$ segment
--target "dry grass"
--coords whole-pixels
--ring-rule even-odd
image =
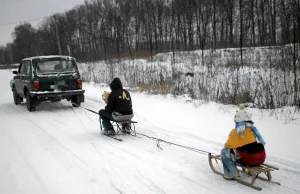
[[[147,59],[151,58],[151,52],[147,51],[134,51],[132,52],[126,51],[122,52],[121,51],[119,55],[117,52],[107,53],[106,58],[102,52],[101,56],[98,55],[96,61],[92,55],[82,58],[78,57],[77,60],[79,62],[88,62],[106,60],[114,60],[135,59]],[[152,56],[156,54],[154,53],[152,53]]]
[[[137,87],[139,88],[138,90],[142,92],[146,92],[150,94],[154,94],[155,95],[160,94],[162,95],[171,94],[173,90],[173,84],[169,81],[168,81],[161,84],[141,84]]]

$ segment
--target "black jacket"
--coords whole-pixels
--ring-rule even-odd
[[[132,102],[131,97],[128,91],[124,89],[123,90],[122,84],[119,78],[114,78],[110,85],[111,91],[112,91],[109,96],[108,98],[108,102],[105,108],[106,111],[110,113],[114,112],[118,112],[124,115],[126,115],[133,114],[132,107]]]

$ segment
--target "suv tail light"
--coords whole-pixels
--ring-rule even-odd
[[[80,79],[77,80],[77,85],[78,87],[76,88],[81,89],[82,89],[82,80]]]
[[[34,91],[36,91],[40,90],[40,85],[38,81],[34,81],[33,86]]]

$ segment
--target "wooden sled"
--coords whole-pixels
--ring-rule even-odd
[[[265,181],[274,183],[278,185],[281,183],[272,181],[271,171],[278,170],[279,170],[279,168],[266,164],[262,164],[258,166],[248,167],[250,166],[237,165],[238,170],[241,172],[250,176],[252,176],[251,182],[250,183],[242,180],[240,179],[236,179],[235,181],[242,184],[250,187],[257,190],[262,190],[262,188],[254,185],[254,184],[257,178],[258,179]],[[218,159],[221,163],[221,159],[220,155],[216,155],[214,156],[210,153],[208,154],[209,164],[213,172],[222,176],[224,174],[216,170],[214,166],[213,167],[212,159],[215,159],[216,163],[218,163]],[[263,176],[263,173],[266,177],[259,176],[262,174]]]

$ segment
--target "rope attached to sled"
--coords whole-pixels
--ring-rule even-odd
[[[207,155],[205,154],[210,154],[210,152],[207,152],[207,151],[194,148],[178,144],[171,142],[158,138],[150,136],[140,133],[137,132],[136,134],[149,138],[149,139],[157,141],[157,147],[161,149],[163,148],[160,147],[160,143],[163,142],[168,144],[173,145],[187,149],[198,153],[204,154]]]
[[[135,132],[137,133],[136,134],[146,137],[157,142],[157,147],[162,150],[160,143],[162,143],[160,142],[166,143],[170,145],[174,145],[182,148],[202,154],[211,154],[211,153],[207,151],[194,148],[178,144],[171,142],[158,138],[150,136],[140,133]],[[86,108],[82,106],[79,106],[80,107],[87,110],[88,111],[93,113],[99,115],[99,113],[90,109]],[[74,103],[71,104],[73,104],[78,105]]]
[[[70,103],[76,106],[80,107],[84,109],[86,109],[86,110],[99,115],[99,113],[97,112],[82,106],[83,105],[79,105],[75,103],[72,102]]]

